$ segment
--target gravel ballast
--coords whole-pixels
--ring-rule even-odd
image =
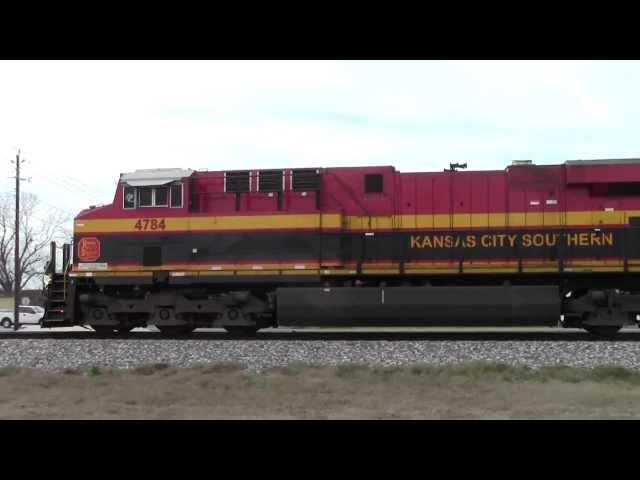
[[[93,367],[130,368],[145,364],[162,363],[177,367],[184,367],[223,362],[237,362],[254,371],[301,362],[320,365],[332,365],[352,363],[387,366],[419,364],[451,364],[475,361],[499,362],[514,365],[526,365],[533,368],[557,365],[584,367],[611,365],[640,370],[640,342],[546,341],[295,341],[278,340],[258,341],[248,339],[219,341],[190,339],[186,340],[82,339],[22,339],[18,340],[4,339],[0,341],[0,367],[16,367],[55,370]]]

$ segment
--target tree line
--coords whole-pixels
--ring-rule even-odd
[[[23,193],[20,197],[20,216],[19,221],[20,239],[18,277],[20,281],[20,289],[25,288],[28,284],[38,285],[38,281],[44,273],[45,264],[49,259],[49,246],[51,241],[69,241],[71,215],[57,209],[48,208],[41,203],[35,194]],[[0,194],[0,294],[11,294],[14,290],[14,284],[16,276],[14,255],[15,239],[15,197],[9,194]]]

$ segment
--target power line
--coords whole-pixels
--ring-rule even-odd
[[[88,184],[84,181],[70,175],[66,174],[63,176],[58,173],[60,172],[53,172],[46,169],[39,168],[49,176],[53,176],[59,179],[73,187],[82,189],[89,192],[94,193],[97,191],[106,195],[111,195],[113,192],[108,192],[102,187],[97,187]]]
[[[91,201],[88,203],[100,203],[95,201],[101,199],[93,193],[87,192],[74,187],[69,184],[67,184],[62,181],[52,177],[45,177],[38,174],[34,176],[47,182],[51,182],[58,187],[63,189],[70,193],[78,196],[78,195],[85,199]]]

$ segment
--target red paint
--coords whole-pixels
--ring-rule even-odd
[[[526,166],[510,166],[503,170],[478,171],[398,172],[392,166],[372,167],[345,167],[321,169],[320,210],[316,205],[316,192],[295,192],[290,189],[291,169],[285,169],[285,188],[281,195],[281,209],[278,209],[277,195],[256,191],[256,182],[252,181],[252,191],[240,195],[239,209],[236,209],[236,194],[224,192],[224,172],[195,172],[191,177],[183,179],[184,200],[182,208],[139,208],[125,211],[122,207],[123,184],[118,184],[113,204],[81,212],[76,219],[138,218],[147,217],[181,217],[296,214],[341,213],[346,216],[370,216],[456,214],[585,211],[603,211],[606,207],[621,210],[640,210],[640,195],[610,197],[602,193],[603,183],[640,182],[640,163],[607,164],[573,164]],[[373,173],[381,174],[383,178],[383,193],[364,193],[364,175]],[[190,202],[197,207],[197,211],[190,211]],[[546,200],[556,200],[556,204],[547,204]]]

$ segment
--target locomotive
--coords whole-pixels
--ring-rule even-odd
[[[252,334],[261,328],[283,326],[576,326],[598,335],[612,335],[625,325],[636,325],[640,308],[640,159],[571,160],[557,165],[537,165],[528,160],[515,161],[503,170],[471,171],[458,164],[439,172],[401,172],[390,166],[212,171],[181,169],[150,169],[121,174],[112,204],[86,208],[75,217],[73,243],[63,245],[62,268],[56,268],[55,243],[47,270],[45,327],[84,325],[101,332],[127,332],[136,327],[154,325],[166,335],[186,334],[197,328],[221,327],[234,334]]]

